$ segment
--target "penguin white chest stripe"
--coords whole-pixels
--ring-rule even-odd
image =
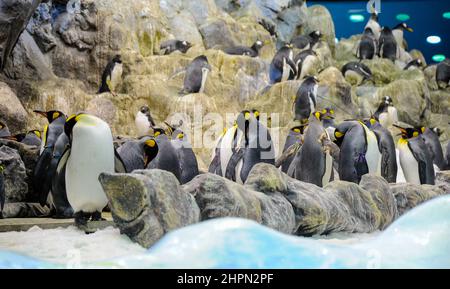
[[[324,174],[322,178],[322,186],[324,186],[329,183],[331,177],[333,160],[331,156],[327,151],[325,154],[325,170]]]
[[[377,139],[374,133],[368,129],[364,124],[363,127],[366,133],[367,148],[366,155],[366,159],[369,170],[369,173],[374,174],[381,176],[381,154],[379,150],[378,145]]]
[[[281,81],[287,81],[289,77],[291,69],[289,65],[287,63],[286,58],[283,58],[283,66],[282,77]]]
[[[138,136],[148,135],[150,133],[150,129],[151,125],[146,115],[139,111],[136,116],[135,120],[135,124],[137,129]]]
[[[206,68],[202,68],[202,75],[201,86],[199,92],[202,93],[204,92],[206,80],[208,75],[208,69]]]
[[[111,89],[115,90],[119,84],[120,83],[123,71],[123,65],[120,63],[116,63],[111,73],[110,82],[111,80]]]
[[[391,124],[393,123],[397,123],[398,122],[398,118],[397,109],[395,107],[391,106],[389,106],[388,109],[388,114],[390,118]]]
[[[420,185],[419,167],[418,163],[410,149],[407,142],[405,141],[398,144],[400,164],[405,178],[408,183],[418,184]]]
[[[306,56],[302,63],[302,67],[300,75],[300,79],[303,79],[312,69],[314,67],[314,63],[317,58],[316,57],[312,55],[307,55],[309,56]]]
[[[233,146],[233,143],[234,135],[237,129],[237,127],[233,126],[232,128],[228,129],[222,139],[222,140],[220,148],[220,163],[222,172],[222,176],[225,176],[226,170],[229,162],[233,154],[232,150]],[[240,138],[239,137],[240,130],[238,130],[237,135],[236,137]]]
[[[89,117],[89,123],[79,121],[73,129],[73,137],[70,155],[67,161],[66,174],[66,181],[67,195],[69,202],[75,211],[91,212],[100,211],[106,206],[108,201],[98,179],[99,174],[103,172],[114,172],[114,152],[111,132],[107,124],[100,120]]]

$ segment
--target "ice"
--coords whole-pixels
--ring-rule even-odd
[[[450,268],[450,196],[444,196],[430,201],[410,211],[384,231],[370,234],[334,234],[324,237],[303,238],[282,234],[249,220],[233,218],[226,218],[207,221],[177,230],[168,234],[149,250],[145,250],[118,233],[117,229],[109,228],[87,236],[73,228],[49,230],[34,229],[23,233],[0,233],[0,247],[10,251],[0,251],[0,267],[78,267],[149,268]],[[67,251],[79,250],[81,256],[80,261]],[[24,253],[34,258],[23,257]],[[11,251],[21,252],[21,256]]]

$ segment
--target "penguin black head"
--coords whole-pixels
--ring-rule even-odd
[[[154,135],[152,136],[157,137],[160,135],[166,135],[166,131],[164,129],[160,128],[153,128]]]
[[[263,46],[264,45],[262,41],[258,40],[256,41],[255,42],[252,47],[254,49],[257,51],[259,51]]]
[[[251,112],[256,119],[257,120],[259,121],[260,119],[260,112],[256,109],[252,109]]]
[[[298,134],[304,134],[304,131],[307,125],[301,125],[293,127],[292,126],[291,130],[293,133]]]
[[[403,23],[405,22],[401,23],[394,27],[394,29],[400,29],[404,31],[413,32],[414,30],[405,23]]]
[[[60,111],[56,110],[44,111],[35,110],[32,112],[34,112],[41,115],[46,118],[47,118],[48,122],[51,123],[55,120],[61,117],[66,117],[64,113]]]
[[[159,149],[156,141],[152,138],[148,139],[144,142],[144,167],[148,167],[146,166],[157,156]]]
[[[384,96],[382,100],[385,105],[389,106],[393,106],[393,102],[392,98],[388,96]]]
[[[179,44],[177,48],[183,53],[186,53],[192,46],[192,44],[190,42],[186,41],[181,41],[177,44]]]
[[[374,34],[371,28],[370,27],[366,27],[368,28],[365,28],[364,33],[365,35],[374,36]]]
[[[68,117],[64,125],[64,133],[68,136],[70,140],[72,139],[72,135],[73,127],[75,126],[81,115],[85,114],[84,113],[80,113],[78,114],[74,114]]]
[[[408,139],[416,137],[423,133],[424,129],[420,128],[404,128],[394,124],[393,126],[399,129],[401,132],[402,139]]]
[[[112,60],[114,63],[122,63],[121,56],[122,55],[115,55]]]
[[[322,34],[319,30],[316,30],[310,33],[309,34],[310,37],[315,40],[319,40],[323,35]]]

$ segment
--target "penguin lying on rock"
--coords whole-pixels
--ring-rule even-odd
[[[316,30],[317,31],[313,31],[307,35],[301,35],[293,38],[291,42],[294,47],[301,50],[308,49],[313,49],[315,45],[319,42],[323,35],[320,31]]]
[[[26,133],[21,133],[14,135],[6,137],[2,137],[2,138],[6,138],[12,140],[31,146],[41,147],[42,142],[41,139],[41,132],[38,130],[31,130]]]
[[[263,46],[263,42],[259,40],[257,40],[251,47],[241,46],[237,46],[231,47],[224,49],[224,52],[231,55],[237,55],[255,57],[259,56],[260,51]]]
[[[162,42],[160,45],[160,50],[162,55],[168,55],[174,52],[175,51],[179,51],[184,54],[192,47],[191,43],[187,41],[177,40],[169,40]]]
[[[372,79],[372,73],[370,69],[364,64],[360,62],[349,62],[343,66],[341,70],[342,73],[346,80],[353,84],[360,85],[364,80],[368,80]],[[355,79],[356,83],[351,80]]]

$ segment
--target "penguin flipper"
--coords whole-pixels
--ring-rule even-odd
[[[225,178],[229,179],[233,181],[236,181],[236,167],[239,161],[243,158],[245,149],[243,149],[241,148],[233,154],[229,162],[228,163],[225,174]]]
[[[52,148],[47,146],[39,157],[36,165],[34,170],[33,181],[33,185],[35,190],[39,195],[39,197],[42,206],[46,204],[45,203],[48,193],[48,189],[46,185],[47,179],[47,175],[48,167],[51,161],[52,157]],[[45,193],[44,190],[47,190]]]
[[[435,175],[433,163],[427,148],[423,149],[421,146],[414,142],[408,141],[408,146],[414,157],[418,161],[419,172],[420,184],[426,184],[435,185]],[[418,140],[421,142],[423,140]]]
[[[56,169],[56,174],[60,174],[63,169],[65,166],[70,155],[71,150],[70,146],[67,146],[58,162]]]
[[[293,155],[295,155],[298,151],[300,149],[301,145],[300,143],[295,143],[286,149],[278,159],[276,160],[275,165],[277,168],[283,165],[283,164],[286,160],[287,159]]]
[[[118,173],[127,173],[127,171],[123,161],[118,153],[116,149],[114,149],[114,154],[115,172]]]
[[[0,220],[2,217],[2,211],[4,207],[6,197],[5,192],[4,183],[4,179],[3,175],[2,168],[0,168]]]

